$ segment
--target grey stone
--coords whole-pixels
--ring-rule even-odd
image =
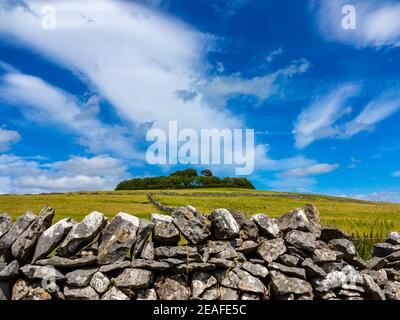
[[[92,277],[98,270],[98,268],[88,268],[86,269],[78,269],[68,273],[65,276],[68,284],[72,286],[81,287],[88,286]]]
[[[12,292],[11,282],[9,281],[0,281],[0,301],[7,300],[11,300]]]
[[[400,251],[395,251],[397,252],[394,252],[385,257],[386,261],[389,262],[399,261],[400,259]]]
[[[232,246],[228,245],[226,249],[220,252],[215,255],[216,258],[227,259],[233,259],[238,257],[239,255],[239,254]]]
[[[104,265],[100,266],[99,271],[103,273],[108,273],[117,270],[123,269],[128,267],[131,265],[131,261],[123,261],[121,262],[120,262],[108,265]]]
[[[387,239],[384,241],[393,245],[400,245],[400,232],[390,232],[388,235]],[[1,232],[0,235],[1,237]]]
[[[57,270],[54,267],[48,266],[24,265],[26,266],[21,267],[20,270],[26,277],[32,280],[36,280],[51,279],[57,281],[63,281],[65,278],[63,274],[62,274]]]
[[[191,291],[189,287],[187,287],[185,282],[181,276],[177,275],[172,275],[170,276],[164,277],[160,280],[156,281],[156,289],[157,295],[160,300],[188,300],[191,295]]]
[[[297,257],[293,255],[285,254],[284,254],[280,256],[278,260],[284,264],[290,267],[294,267],[298,265],[300,261],[301,260]]]
[[[153,289],[142,289],[137,291],[137,300],[146,300],[150,301],[153,300],[157,300],[157,294],[155,290]]]
[[[234,262],[230,260],[218,258],[213,257],[208,260],[208,262],[213,264],[217,266],[219,268],[226,269],[233,268],[234,264]]]
[[[343,262],[325,262],[318,265],[327,273],[329,273],[333,271],[339,271],[343,268],[344,264]]]
[[[308,258],[301,263],[301,266],[305,269],[306,273],[307,276],[311,278],[318,277],[324,277],[326,276],[326,272],[321,268],[315,264],[313,263],[312,259]]]
[[[296,278],[306,279],[306,273],[304,269],[295,267],[290,267],[280,264],[276,262],[272,262],[268,264],[268,267],[271,271],[271,269],[276,270],[286,275],[291,276],[298,277]]]
[[[35,248],[35,246],[39,238],[46,229],[51,226],[54,215],[54,211],[52,208],[45,206],[41,211],[39,215],[25,230],[15,241],[12,245],[11,249],[13,257],[24,263],[28,261],[31,257]]]
[[[202,295],[205,290],[211,287],[216,284],[217,284],[217,280],[215,277],[208,273],[204,272],[196,272],[193,274],[191,286],[192,290],[192,294],[194,297],[198,297]]]
[[[259,293],[263,294],[266,289],[263,283],[257,278],[252,275],[246,271],[238,269],[233,269],[233,270],[228,272],[228,273],[223,275],[221,281],[220,281],[222,286],[233,289],[237,289],[242,291],[255,293]]]
[[[116,287],[112,287],[102,296],[101,300],[130,300],[128,296]]]
[[[245,300],[249,301],[260,300],[260,295],[256,294],[253,293],[243,292],[240,297],[240,300]]]
[[[327,248],[323,248],[325,249],[318,249],[314,250],[312,258],[315,263],[320,264],[320,263],[333,262],[337,261],[337,257],[338,259],[336,252],[331,250]]]
[[[2,213],[1,215],[0,213],[0,238],[9,231],[10,227],[11,227],[12,221],[11,217],[6,213]]]
[[[316,248],[316,239],[314,234],[307,232],[300,231],[296,230],[293,230],[288,232],[285,236],[285,242],[299,249],[304,250],[311,252],[313,252]]]
[[[299,294],[312,293],[313,289],[310,283],[304,280],[292,277],[289,277],[277,271],[272,270],[270,271],[271,279],[271,286],[274,293],[279,296],[291,294]]]
[[[155,258],[154,247],[153,242],[147,242],[144,246],[142,252],[141,251],[140,257],[141,259],[154,260]]]
[[[180,233],[177,227],[173,224],[173,220],[171,216],[156,214],[151,215],[154,225],[153,230],[153,235],[152,239],[155,245],[157,246],[161,245],[166,246],[172,246],[177,245],[180,239]]]
[[[220,297],[220,289],[218,288],[212,288],[205,290],[205,291],[201,297],[204,300],[218,300]]]
[[[44,289],[37,284],[30,284],[24,280],[20,278],[14,285],[12,291],[12,300],[52,300],[52,298],[50,294]]]
[[[107,276],[100,272],[96,272],[92,277],[90,281],[90,286],[95,289],[98,293],[102,294],[106,292],[107,291],[109,287],[111,282],[109,278]]]
[[[211,234],[210,230],[200,221],[194,213],[189,210],[185,208],[179,208],[174,210],[172,214],[173,222],[182,234],[185,239],[189,242],[193,244],[198,244],[204,242]]]
[[[269,263],[276,260],[279,256],[285,253],[287,249],[285,245],[284,240],[280,238],[279,238],[271,240],[267,240],[261,243],[258,248],[257,251],[258,255],[262,258],[267,262]]]
[[[258,264],[254,264],[250,262],[244,262],[241,267],[243,269],[247,271],[251,274],[257,277],[264,278],[268,275],[268,270],[267,268],[263,266]]]
[[[66,300],[98,300],[100,299],[99,295],[93,288],[89,286],[83,287],[78,287],[78,288],[70,286],[65,286],[64,289],[64,293]]]
[[[373,270],[377,270],[383,268],[388,262],[387,260],[383,258],[374,257],[367,261],[366,260],[366,264],[367,268]]]
[[[262,259],[253,258],[249,259],[250,262],[256,264],[264,265],[265,263],[266,262]]]
[[[258,246],[259,245],[255,242],[250,240],[245,240],[240,247],[236,248],[236,251],[241,252],[245,254],[248,254],[256,250]]]
[[[388,243],[378,243],[376,244],[375,244],[372,250],[372,254],[374,257],[378,257],[382,258],[387,256],[397,251],[400,251],[400,245],[395,245]]]
[[[196,247],[188,246],[164,246],[160,247],[156,247],[155,250],[155,254],[156,258],[161,259],[173,258],[186,260],[187,258],[191,258],[195,259],[197,258],[201,258],[198,252]]]
[[[276,219],[271,218],[267,216],[264,214],[256,214],[251,217],[252,221],[254,221],[258,228],[261,235],[265,236],[269,238],[276,238],[279,234],[280,230],[277,222]]]
[[[136,239],[134,246],[132,250],[132,257],[136,258],[140,257],[142,250],[150,235],[154,227],[153,223],[146,220],[140,219],[139,228],[137,232]]]
[[[11,254],[11,246],[18,238],[28,227],[37,217],[31,212],[28,212],[23,215],[17,218],[16,222],[9,227],[9,231],[0,238],[0,254],[2,253],[7,256]]]
[[[12,280],[18,277],[19,266],[19,262],[16,260],[14,260],[4,267],[0,272],[0,280]]]
[[[259,233],[257,225],[251,220],[246,218],[246,215],[243,213],[238,214],[234,212],[231,212],[238,224],[240,229],[239,234],[240,238],[244,241],[256,241]]]
[[[376,283],[376,284],[380,286],[384,286],[388,281],[388,278],[387,273],[385,269],[382,269],[377,271],[373,270],[364,270],[361,272],[370,275],[372,278]]]
[[[230,288],[219,287],[219,300],[238,300],[239,298],[239,296],[237,291]]]
[[[191,262],[187,264],[182,264],[175,267],[175,271],[178,272],[185,272],[204,271],[210,271],[215,269],[216,267],[214,264],[205,262]]]
[[[72,218],[66,218],[59,221],[49,228],[42,233],[38,240],[34,253],[32,260],[32,263],[40,259],[45,258],[55,249],[59,246],[66,236],[71,229],[76,223]]]
[[[365,274],[365,273],[361,275],[364,277],[364,286],[366,293],[368,293],[371,299],[376,300],[386,300],[384,292],[383,292],[379,286],[369,274]]]
[[[333,289],[342,288],[340,289],[359,291],[365,291],[357,285],[364,285],[364,280],[363,276],[359,273],[351,266],[347,265],[347,266],[343,267],[341,271],[333,271],[327,274],[325,278],[321,281],[317,280],[317,286],[316,290],[323,292],[327,292]]]
[[[172,265],[166,262],[152,260],[138,259],[133,259],[131,263],[131,267],[134,268],[139,268],[152,270],[157,271],[164,271],[170,268],[171,266]]]
[[[69,258],[54,256],[56,257],[53,257],[36,261],[35,265],[48,266],[52,266],[56,268],[76,268],[93,265],[97,265],[98,264],[96,256],[86,256],[82,257],[74,256]]]
[[[101,236],[99,249],[98,258],[100,264],[110,264],[123,261],[127,256],[128,253],[131,249],[136,239],[137,231],[139,227],[139,218],[120,211],[104,229]]]
[[[303,209],[295,209],[277,219],[277,222],[280,230],[285,233],[292,230],[296,230],[305,231],[307,232],[312,230],[310,224],[310,223]]]
[[[384,288],[384,293],[387,300],[400,300],[400,282],[393,281],[391,281],[387,283]]]
[[[343,253],[345,258],[349,259],[353,258],[356,254],[356,250],[354,245],[350,240],[344,239],[333,239],[328,243],[328,247],[332,249]]]
[[[228,210],[224,209],[215,209],[209,216],[209,218],[212,223],[213,234],[216,239],[224,240],[233,238],[238,236],[240,230],[238,225],[236,221],[232,215]]]
[[[101,213],[96,211],[90,214],[84,218],[81,222],[73,226],[66,238],[62,243],[59,249],[59,255],[63,257],[67,257],[75,254],[81,249],[92,242],[103,228],[107,222],[107,218]]]
[[[319,238],[323,241],[327,243],[332,240],[335,239],[346,239],[350,240],[350,236],[348,234],[333,226],[321,226],[321,234]]]
[[[309,226],[310,232],[311,232],[318,238],[320,237],[321,233],[320,214],[318,209],[314,205],[309,203],[305,205],[304,210],[305,213],[308,220],[310,224]]]
[[[139,269],[128,268],[123,271],[115,280],[115,285],[118,287],[127,287],[133,289],[144,289],[149,287],[153,281],[153,272],[147,270]]]

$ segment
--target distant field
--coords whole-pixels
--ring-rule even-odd
[[[151,191],[162,204],[169,206],[178,206],[186,204],[190,204],[205,213],[209,212],[213,209],[222,207],[244,211],[248,215],[261,212],[276,217],[298,207],[303,207],[307,202],[312,202],[319,208],[323,224],[335,225],[348,232],[361,234],[384,235],[390,230],[400,230],[400,204],[370,202],[334,197],[263,191],[244,189],[191,189],[189,190],[155,190]],[[37,213],[46,203],[56,209],[56,221],[69,215],[79,221],[86,215],[95,210],[102,212],[110,218],[120,211],[131,213],[143,218],[149,218],[151,213],[157,212],[156,208],[149,202],[146,195],[147,191],[111,191],[107,192],[87,192],[44,195],[0,196],[0,212],[7,212],[14,218],[29,210]]]

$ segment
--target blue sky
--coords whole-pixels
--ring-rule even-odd
[[[258,188],[349,196],[365,199],[400,202],[400,142],[398,138],[400,114],[400,3],[396,1],[350,0],[315,1],[265,0],[152,0],[130,1],[95,0],[23,1],[3,0],[0,6],[0,193],[27,193],[111,189],[122,179],[166,174],[183,166],[148,165],[145,158],[147,130],[153,127],[166,128],[169,120],[176,120],[181,128],[248,128],[256,131],[255,171],[248,177]],[[342,28],[342,6],[351,4],[355,10],[356,30]],[[43,17],[49,4],[55,9],[55,29],[43,29]],[[221,177],[235,175],[232,166],[208,166]]]

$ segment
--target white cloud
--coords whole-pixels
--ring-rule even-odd
[[[400,46],[400,5],[398,1],[388,0],[379,1],[369,0],[355,0],[351,1],[345,0],[332,0],[330,1],[320,1],[315,7],[315,14],[317,23],[322,33],[328,40],[332,40],[354,45],[358,47],[373,46],[373,47],[392,46]],[[341,12],[344,5],[350,5],[354,6],[356,14],[356,30],[347,30],[342,27],[342,20],[345,15]]]
[[[8,36],[13,36],[18,43],[31,48],[59,64],[70,69],[89,83],[100,96],[106,99],[114,106],[121,117],[136,125],[153,122],[155,127],[166,128],[169,120],[177,120],[180,127],[203,128],[238,128],[243,124],[226,110],[216,109],[205,103],[200,96],[190,101],[182,101],[175,93],[179,91],[190,91],[195,83],[204,79],[205,46],[209,44],[209,37],[174,19],[159,12],[131,2],[103,0],[61,0],[56,2],[39,0],[40,1],[27,1],[35,15],[23,10],[2,11],[0,15],[0,32]],[[55,30],[46,30],[41,27],[41,21],[36,15],[40,15],[40,8],[47,3],[55,6],[57,26]]]
[[[97,117],[95,98],[91,98],[87,104],[81,103],[73,96],[64,91],[45,82],[39,78],[19,73],[8,73],[1,78],[0,87],[0,99],[14,104],[20,108],[25,116],[34,121],[44,126],[49,124],[58,125],[60,130],[75,133],[79,138],[79,143],[87,148],[92,153],[109,152],[128,158],[139,158],[139,154],[134,149],[133,141],[125,138],[123,128],[102,123]]]
[[[0,152],[4,152],[9,150],[11,144],[18,142],[20,139],[21,138],[19,133],[17,131],[9,130],[4,129],[0,128]]]
[[[239,11],[249,0],[212,0],[212,7],[214,11],[214,13],[218,15],[224,19],[229,19],[235,16]]]
[[[323,163],[321,164],[317,164],[310,166],[306,167],[296,168],[286,171],[282,173],[281,174],[282,177],[304,177],[318,175],[331,172],[338,168],[338,164],[329,164]]]
[[[265,100],[271,96],[278,93],[284,83],[291,77],[306,72],[310,66],[310,62],[305,59],[293,60],[287,67],[286,67],[269,74],[263,76],[259,76],[248,79],[244,78],[239,74],[235,74],[227,76],[218,76],[200,85],[199,89],[202,93],[205,101],[211,105],[219,107],[224,107],[228,99],[238,95],[252,95],[256,97],[260,100]]]
[[[266,60],[266,61],[270,63],[274,61],[276,57],[282,54],[283,52],[282,48],[278,48],[278,49],[273,50],[267,55]]]
[[[400,171],[395,171],[397,172],[393,172],[392,175],[394,177],[400,177]]]
[[[351,112],[351,108],[345,106],[345,102],[351,97],[358,93],[358,87],[352,84],[348,84],[339,87],[333,90],[325,96],[317,97],[308,108],[304,109],[297,119],[293,132],[295,136],[295,146],[301,150],[316,140],[324,138],[336,136],[339,132],[339,128],[334,126],[335,122],[341,118],[342,116]]]
[[[344,125],[344,129],[343,136],[352,136],[362,131],[370,130],[374,129],[374,125],[379,122],[387,118],[393,114],[400,109],[400,95],[397,90],[385,93],[371,101],[356,118]]]
[[[120,160],[105,155],[101,155],[90,158],[74,156],[68,160],[51,163],[40,163],[36,161],[28,161],[23,158],[16,156],[4,154],[0,156],[0,194],[20,193],[36,193],[59,192],[86,190],[108,190],[113,189],[120,180],[127,177],[126,165]]]
[[[400,192],[390,191],[383,191],[379,192],[375,192],[366,194],[352,195],[351,197],[356,199],[373,201],[384,202],[389,202],[400,203]]]
[[[372,99],[362,111],[353,119],[341,124],[336,124],[344,115],[348,115],[352,112],[352,108],[347,106],[347,101],[351,98],[357,96],[359,89],[357,85],[351,84],[349,85],[343,85],[333,90],[325,96],[316,98],[312,104],[301,112],[295,124],[293,132],[295,139],[295,145],[298,149],[302,149],[317,140],[325,138],[349,138],[363,131],[373,131],[376,124],[388,118],[400,109],[400,95],[398,90],[391,89]]]

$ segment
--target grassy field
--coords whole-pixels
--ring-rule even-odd
[[[384,235],[391,230],[400,230],[400,204],[372,202],[318,195],[310,195],[242,189],[192,189],[188,190],[154,190],[157,199],[163,204],[169,206],[178,206],[186,204],[191,204],[205,214],[215,208],[224,208],[240,210],[249,215],[256,213],[265,213],[273,217],[279,216],[295,208],[302,207],[309,202],[314,203],[320,210],[322,222],[326,224],[332,224],[350,233]],[[44,195],[0,196],[0,212],[7,212],[14,218],[23,213],[30,210],[37,214],[46,203],[56,209],[56,221],[68,216],[74,217],[78,221],[91,212],[95,210],[102,212],[110,218],[120,211],[131,213],[143,218],[149,218],[151,213],[157,212],[156,208],[147,200],[146,191],[111,191],[107,192],[86,192]]]
[[[248,215],[256,213],[265,213],[272,217],[277,217],[295,208],[302,208],[307,203],[313,203],[320,209],[322,223],[334,225],[351,234],[356,245],[358,251],[364,259],[370,258],[370,251],[373,244],[382,241],[389,231],[400,230],[400,204],[372,202],[343,198],[326,196],[241,189],[191,189],[189,190],[155,190],[151,191],[162,204],[169,206],[178,206],[189,204],[195,207],[203,213],[207,213],[216,208],[225,208],[243,211]],[[109,219],[121,211],[136,215],[141,218],[149,219],[151,214],[159,211],[149,201],[147,197],[147,191],[107,191],[103,192],[82,192],[59,194],[37,195],[6,195],[0,196],[0,212],[7,212],[14,218],[29,210],[37,214],[44,205],[49,205],[56,210],[55,222],[69,216],[79,221],[86,215],[95,210],[104,213]]]

